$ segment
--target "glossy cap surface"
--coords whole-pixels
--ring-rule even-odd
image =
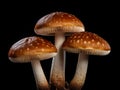
[[[11,46],[11,47],[8,54],[9,59],[13,62],[30,62],[32,60],[42,60],[50,58],[56,55],[57,54],[57,50],[55,46],[49,41],[42,38],[41,37],[31,36],[32,37],[27,37],[20,40]]]
[[[64,12],[53,12],[51,13],[46,15],[39,19],[34,28],[35,33],[39,35],[53,35],[58,32],[63,32],[65,33],[66,31],[66,34],[74,32],[80,32],[85,31],[83,23],[74,15]]]
[[[81,32],[79,33],[75,33],[73,34],[69,37],[67,39],[63,44],[63,49],[70,52],[77,53],[81,53],[79,52],[92,55],[106,55],[110,53],[111,49],[109,43],[104,39],[98,35],[94,33],[90,32]]]

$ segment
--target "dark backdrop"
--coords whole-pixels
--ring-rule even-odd
[[[81,89],[84,90],[104,90],[113,89],[117,88],[118,72],[119,72],[118,63],[119,58],[116,56],[119,56],[118,53],[119,48],[117,49],[118,44],[119,40],[119,36],[118,34],[119,28],[117,28],[119,22],[118,13],[119,12],[117,3],[111,1],[107,2],[98,2],[100,1],[92,2],[74,2],[76,1],[72,2],[71,1],[67,2],[59,2],[55,1],[47,2],[49,1],[43,2],[35,2],[27,1],[29,2],[19,1],[15,1],[13,2],[11,1],[7,2],[7,1],[0,4],[2,4],[1,11],[1,33],[0,37],[1,41],[0,46],[0,56],[2,57],[0,60],[0,90],[7,90],[8,87],[9,89],[10,90],[19,90],[17,89],[24,90],[36,90],[36,87],[32,70],[31,65],[30,63],[21,64],[17,63],[13,63],[9,61],[8,57],[8,53],[10,46],[20,39],[25,37],[30,36],[36,35],[33,30],[36,23],[38,19],[47,14],[56,11],[62,11],[67,12],[73,14],[81,20],[85,26],[86,31],[88,31],[96,33],[108,41],[111,46],[111,52],[109,55],[101,57],[99,56],[91,56],[89,57],[89,61],[88,70],[85,83],[83,88]],[[72,79],[77,61],[77,54],[67,53],[66,64],[66,79],[68,82]],[[41,62],[45,73],[47,77],[47,79],[49,79],[49,75],[51,64],[52,59],[48,59],[50,60],[43,61]],[[43,37],[53,42],[54,38],[52,37]]]

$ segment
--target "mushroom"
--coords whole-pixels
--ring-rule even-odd
[[[109,54],[111,50],[111,48],[108,42],[101,37],[94,33],[90,32],[82,32],[80,33],[75,33],[73,34],[69,37],[67,39],[63,44],[62,48],[66,51],[68,52],[75,53],[79,53],[78,61],[77,64],[76,71],[73,78],[70,83],[70,90],[80,90],[83,86],[85,82],[86,75],[88,66],[88,56],[91,55],[95,55],[104,56]]]
[[[50,90],[49,87],[49,85],[45,75],[42,68],[40,61],[48,59],[53,57],[57,54],[57,50],[55,46],[49,41],[47,41],[47,40],[40,37],[34,36],[30,36],[32,37],[26,37],[20,40],[11,46],[11,47],[8,53],[8,58],[9,56],[10,61],[17,63],[26,63],[31,62],[33,70],[33,72],[35,77],[36,85],[38,90]]]
[[[84,27],[83,23],[75,16],[71,14],[64,12],[53,12],[51,13],[50,13],[46,15],[39,19],[35,26],[34,30],[36,34],[41,35],[51,36],[55,36],[55,45],[58,51],[58,54],[53,58],[52,63],[50,75],[50,81],[51,85],[57,87],[57,88],[61,88],[63,90],[63,89],[65,85],[65,53],[61,48],[62,45],[65,39],[65,36],[71,34],[69,33],[77,32],[81,32],[85,30]]]

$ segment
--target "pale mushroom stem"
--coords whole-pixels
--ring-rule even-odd
[[[80,53],[79,54],[78,60],[77,64],[76,71],[73,78],[70,83],[70,90],[81,90],[81,89],[83,86],[85,82],[87,70],[88,64],[88,55]]]
[[[50,77],[50,83],[51,85],[56,87],[57,89],[58,90],[63,90],[63,89],[65,86],[65,53],[61,48],[62,45],[65,39],[65,37],[63,33],[59,32],[55,34],[55,45],[58,51],[57,55],[53,58],[52,63]]]
[[[36,83],[37,89],[38,90],[50,90],[48,82],[43,71],[41,64],[39,60],[33,60],[35,61],[31,61],[33,71]]]

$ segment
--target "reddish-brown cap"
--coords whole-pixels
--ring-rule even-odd
[[[64,32],[68,33],[75,32],[80,32],[85,31],[83,23],[74,15],[64,12],[53,12],[51,13],[46,15],[39,19],[34,28],[35,33],[39,35],[54,35],[54,33],[59,32]]]
[[[22,62],[20,63],[25,62],[30,62],[32,60],[42,60],[50,58],[56,55],[57,54],[57,50],[55,46],[49,41],[40,37],[34,36],[30,36],[32,37],[27,37],[20,40],[11,46],[10,51],[9,49],[8,55],[9,59],[13,62]]]
[[[110,46],[106,40],[105,40],[101,37],[94,33],[90,32],[82,32],[80,33],[75,33],[73,34],[69,37],[67,39],[63,44],[63,49],[70,52],[76,53],[80,53],[80,52],[92,55],[105,55],[109,54],[111,50]]]

